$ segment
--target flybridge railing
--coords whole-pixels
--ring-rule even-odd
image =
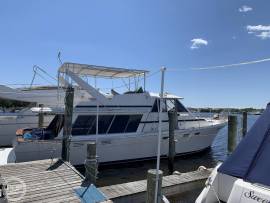
[[[52,76],[44,70],[44,69],[37,65],[35,65],[34,64],[33,69],[34,74],[32,80],[30,84],[30,88],[32,88],[34,83],[34,81],[36,77],[36,75],[37,75],[43,79],[44,80],[53,85],[56,85],[54,84],[50,81],[45,78],[42,74],[44,74],[51,79],[55,81],[57,81],[57,79],[56,78]]]

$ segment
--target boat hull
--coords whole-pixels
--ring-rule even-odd
[[[90,141],[96,141],[97,145],[97,154],[99,163],[121,162],[142,159],[148,159],[156,156],[157,148],[157,133],[150,133],[146,134],[140,134],[110,135],[99,135],[98,139],[94,136],[84,136],[72,137],[70,148],[70,162],[74,165],[81,165],[85,163],[87,148],[87,143]],[[225,125],[221,124],[199,128],[201,129],[179,130],[175,131],[175,137],[176,141],[175,146],[175,154],[183,154],[201,151],[210,147],[219,130]],[[56,140],[42,141],[28,141],[18,142],[14,148],[16,156],[16,162],[21,162],[60,157],[61,155],[61,140],[54,139]],[[163,132],[161,142],[161,156],[167,156],[168,152],[168,132]]]

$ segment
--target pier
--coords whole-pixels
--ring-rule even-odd
[[[75,189],[81,187],[84,182],[84,177],[72,166],[67,162],[63,161],[60,159],[55,159],[51,160],[43,160],[11,164],[0,166],[0,185],[2,190],[0,193],[0,202],[43,202],[81,202],[79,196],[75,193]]]
[[[0,166],[0,180],[1,190],[0,202],[61,202],[65,201],[74,202],[81,202],[81,200],[75,191],[76,188],[85,187],[89,187],[90,183],[85,183],[84,178],[76,169],[67,162],[57,159],[49,160],[44,160],[11,164]],[[163,177],[162,184],[162,194],[168,197],[172,196],[184,194],[191,191],[202,189],[205,181],[210,174],[212,169],[202,169],[196,171],[185,173],[175,173],[175,174]],[[147,180],[143,180],[139,181],[131,182],[97,188],[105,195],[106,200],[101,202],[114,202],[118,203],[125,202],[145,202],[147,185]]]
[[[190,197],[185,194],[191,192],[195,190],[201,190],[204,186],[206,180],[211,173],[212,169],[204,169],[180,174],[176,174],[163,177],[162,184],[162,194],[167,197],[174,196],[178,196],[185,195],[186,200],[190,201]],[[126,183],[108,186],[98,188],[109,198],[109,199],[116,203],[134,202],[135,203],[145,202],[147,185],[147,180],[140,180],[142,181],[137,181]]]

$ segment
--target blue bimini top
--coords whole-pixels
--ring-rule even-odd
[[[239,178],[252,183],[257,183],[265,185],[270,187],[270,104],[268,104],[266,109],[263,114],[259,117],[255,123],[243,139],[239,144],[235,150],[221,166],[218,170],[218,172]]]

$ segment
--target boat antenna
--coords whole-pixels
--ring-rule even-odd
[[[61,51],[59,51],[57,56],[58,60],[61,65],[63,64],[61,58]]]
[[[58,69],[57,76],[57,102],[59,106],[60,100],[60,82],[59,84],[60,73]],[[61,51],[59,51],[57,57],[59,62],[62,67],[63,64],[61,58]]]

